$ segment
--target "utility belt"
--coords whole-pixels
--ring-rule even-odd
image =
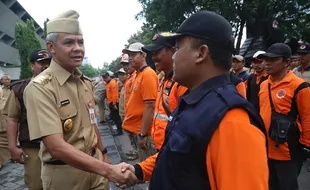
[[[55,160],[51,161],[45,162],[45,164],[56,165],[68,165],[66,163],[60,160]],[[91,149],[87,154],[93,157],[95,155],[97,148],[95,147]]]
[[[38,148],[39,150],[40,146],[40,141],[20,141],[20,147],[23,148]]]

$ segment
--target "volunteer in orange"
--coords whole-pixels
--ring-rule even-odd
[[[249,103],[239,95],[234,85],[230,83],[231,56],[234,51],[233,42],[231,37],[232,27],[226,19],[216,13],[207,11],[201,11],[194,14],[184,21],[176,33],[165,34],[168,39],[175,40],[177,50],[174,56],[174,80],[180,84],[188,87],[189,91],[180,98],[179,105],[172,114],[172,118],[167,127],[165,141],[159,153],[143,162],[133,166],[123,164],[123,171],[128,169],[135,173],[139,180],[150,180],[150,190],[178,189],[213,190],[268,190],[268,176],[267,153],[265,145],[265,137],[262,131],[263,122]],[[251,119],[255,125],[251,124]]]
[[[119,113],[119,109],[118,104],[119,94],[118,85],[115,79],[112,79],[111,73],[107,72],[106,73],[102,75],[103,80],[107,83],[106,88],[106,95],[110,111],[111,118],[115,123],[117,128],[117,132],[113,133],[113,135],[121,135],[123,134],[122,127],[122,122]]]
[[[150,68],[146,63],[146,53],[142,51],[143,44],[138,42],[132,44],[126,49],[123,50],[123,53],[129,54],[129,61],[137,72],[136,76],[128,102],[125,117],[123,124],[123,128],[133,134],[136,144],[138,144],[138,149],[140,160],[144,160],[145,159],[156,152],[152,139],[149,137],[154,113],[155,103],[157,93],[158,85],[158,79],[155,71]]]
[[[287,71],[287,67],[290,63],[291,50],[289,46],[283,43],[276,43],[269,47],[265,54],[260,55],[258,58],[263,58],[265,61],[265,72],[270,75],[268,79],[261,84],[261,88],[259,94],[260,108],[260,112],[268,132],[268,149],[270,185],[270,190],[289,190],[298,189],[298,183],[297,179],[304,159],[301,150],[310,146],[310,106],[309,102],[310,92],[309,83],[293,74],[292,71]],[[299,122],[296,122],[297,118]]]
[[[230,75],[230,79],[232,84],[235,85],[238,92],[242,97],[246,98],[246,87],[245,82],[234,73],[231,72]]]
[[[157,34],[155,34],[152,40],[152,43],[143,47],[142,50],[146,52],[152,52],[152,58],[155,63],[159,69],[165,73],[164,77],[160,81],[160,85],[158,89],[158,92],[155,105],[155,111],[152,124],[152,136],[157,150],[160,150],[165,138],[165,132],[167,124],[172,113],[176,107],[180,96],[188,89],[182,86],[173,80],[173,61],[172,57],[176,50],[172,45],[163,38],[160,33]]]

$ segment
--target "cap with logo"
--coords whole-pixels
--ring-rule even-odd
[[[191,36],[204,39],[214,43],[223,48],[228,50],[233,53],[235,53],[234,44],[234,40],[233,35],[232,28],[229,22],[225,18],[218,14],[214,12],[208,11],[199,11],[191,16],[185,20],[177,30],[176,33],[171,33],[167,32],[165,33],[161,33],[161,35],[169,39],[173,39],[175,40],[180,37],[185,36]]]
[[[261,54],[256,58],[261,59],[267,57],[275,58],[280,57],[282,57],[286,59],[291,57],[292,52],[290,47],[287,44],[283,43],[276,43],[272,45],[266,50],[266,53],[262,54]]]
[[[142,47],[144,46],[142,43],[138,42],[131,44],[127,49],[123,49],[122,51],[124,54],[128,54],[128,52],[139,52],[143,53]]]
[[[297,50],[297,53],[310,53],[310,44],[306,43],[301,45],[300,45]]]
[[[234,54],[233,59],[239,60],[237,61],[242,62],[244,61],[244,57],[240,55],[235,55]]]
[[[41,62],[45,60],[50,60],[52,59],[52,55],[47,50],[41,49],[42,50],[37,50],[31,53],[30,56],[30,62],[33,63],[37,62]]]
[[[119,69],[117,73],[119,73],[117,74],[121,73],[125,74],[126,73],[122,67],[121,69]]]
[[[120,64],[121,63],[129,63],[129,58],[128,54],[123,54],[121,58]]]
[[[47,34],[52,33],[61,33],[78,34],[82,35],[82,29],[81,31],[80,24],[78,18],[79,18],[79,14],[75,11],[73,10],[69,10],[59,15],[55,18],[47,23]]]
[[[153,36],[151,44],[145,46],[141,49],[145,52],[154,52],[159,50],[165,47],[170,48],[172,48],[174,46],[173,43],[169,43],[169,41],[162,36],[161,33],[158,33]]]

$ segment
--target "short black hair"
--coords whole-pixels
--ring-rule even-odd
[[[210,52],[210,56],[215,66],[225,70],[228,71],[231,69],[232,63],[232,54],[231,50],[224,48],[220,45],[210,41],[211,40],[203,39],[204,38],[191,37],[192,39],[192,47],[194,48],[198,48],[202,45],[207,45],[209,48]]]

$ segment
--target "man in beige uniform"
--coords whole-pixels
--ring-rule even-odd
[[[23,94],[24,90],[29,83],[31,79],[15,81],[11,86],[11,91],[6,103],[2,114],[7,116],[7,133],[9,148],[11,155],[12,159],[19,163],[24,164],[24,180],[29,190],[42,190],[42,185],[40,176],[41,172],[41,161],[38,154],[40,147],[40,141],[36,140],[30,142],[29,136],[27,119],[27,115],[23,99]],[[39,49],[31,53],[30,57],[31,69],[33,73],[33,78],[39,74],[49,66],[52,57],[50,53],[46,50]],[[17,136],[20,145],[18,148],[17,144]]]
[[[8,144],[6,132],[6,125],[5,127],[4,122],[1,121],[0,124],[0,171],[2,167],[4,162],[8,160],[10,158],[10,154],[8,148]],[[0,90],[0,112],[2,116],[2,112],[5,102],[3,100],[3,91],[1,87]]]
[[[7,125],[6,120],[6,116],[4,116],[1,114],[0,117],[0,169],[1,169],[4,162],[10,159],[10,154],[8,148],[8,142],[6,133]],[[0,80],[3,86],[2,87],[1,91],[0,104],[1,104],[0,107],[1,112],[2,112],[3,109],[7,99],[10,93],[10,88],[11,80],[9,75],[8,74],[4,74],[1,78]]]
[[[76,67],[81,66],[84,55],[84,42],[78,19],[79,15],[76,11],[67,11],[47,23],[47,46],[53,57],[49,68],[44,71],[29,83],[24,92],[24,100],[27,111],[30,139],[42,139],[39,155],[42,162],[41,176],[43,189],[67,190],[110,189],[106,178],[114,182],[120,180],[125,182],[129,186],[133,185],[137,180],[135,176],[129,172],[124,175],[121,174],[121,165],[111,165],[103,161],[108,160],[107,155],[107,150],[103,147],[95,119],[95,105],[93,97],[92,85],[91,80],[85,77]]]

